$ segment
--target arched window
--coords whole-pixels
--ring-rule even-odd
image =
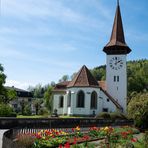
[[[90,105],[91,109],[97,109],[97,94],[94,90],[91,94],[91,107]]]
[[[67,106],[70,107],[71,105],[71,91],[69,91],[68,94]]]
[[[59,99],[59,108],[63,108],[64,101],[64,97],[62,96],[60,96]]]
[[[85,95],[83,91],[82,90],[78,92],[77,97],[77,107],[85,108],[84,107],[85,99]]]

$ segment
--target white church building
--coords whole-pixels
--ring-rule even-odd
[[[111,35],[110,40],[107,45],[102,49],[106,54],[106,81],[97,81],[92,75],[88,68],[84,65],[75,76],[71,81],[62,82],[57,84],[56,85],[53,91],[53,110],[56,109],[59,115],[80,116],[92,116],[93,114],[97,114],[101,112],[113,112],[118,111],[126,113],[127,99],[127,77],[126,62],[126,58],[127,54],[131,52],[131,50],[127,45],[125,41],[123,28],[121,15],[120,10],[119,2],[118,2],[115,16]]]

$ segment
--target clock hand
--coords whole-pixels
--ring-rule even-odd
[[[116,64],[122,61],[120,60],[116,62],[115,61],[115,65],[118,65]]]

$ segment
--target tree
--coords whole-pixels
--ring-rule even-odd
[[[44,94],[44,100],[46,108],[49,109],[50,112],[52,109],[52,93],[53,87],[51,86],[49,86],[47,90]]]
[[[106,66],[104,65],[102,66],[100,66],[95,68],[91,70],[92,75],[94,76],[96,80],[101,81],[101,80],[105,80],[105,76],[106,70],[105,71]]]
[[[12,89],[8,89],[6,93],[8,95],[5,97],[5,101],[3,102],[8,103],[13,100],[16,99],[17,95],[17,92],[16,91]]]
[[[64,75],[59,81],[60,82],[64,82],[69,80],[69,76],[68,75]]]
[[[24,110],[24,115],[27,115],[28,116],[32,114],[31,110],[31,106],[32,105],[29,104],[25,105]]]
[[[129,117],[134,119],[137,126],[141,127],[144,126],[145,128],[148,127],[148,92],[146,93],[134,93],[128,105],[128,115]]]
[[[34,97],[37,98],[42,98],[43,96],[42,92],[43,94],[43,89],[41,84],[40,84],[36,85],[36,87],[34,89]]]
[[[0,102],[3,102],[4,97],[5,99],[6,91],[3,85],[5,84],[6,76],[4,73],[4,69],[2,65],[0,63]]]
[[[23,99],[20,103],[21,109],[21,114],[24,115],[25,102]]]
[[[42,105],[43,101],[42,99],[35,99],[33,102],[35,109],[36,115],[38,115],[39,110],[41,107],[41,103]]]

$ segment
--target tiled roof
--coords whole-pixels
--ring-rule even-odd
[[[56,85],[53,90],[53,92],[56,92],[54,93],[59,92],[57,93],[64,92],[65,94],[67,86],[70,82],[71,81],[69,81],[63,81],[65,82],[61,82],[57,84]]]
[[[123,28],[121,15],[119,3],[118,3],[115,16],[114,20],[114,24],[113,25],[111,37],[109,43],[104,47],[103,51],[107,53],[108,54],[124,54],[122,53],[126,54],[130,52],[131,50],[127,45],[125,41],[124,32]]]
[[[99,87],[103,89],[104,90],[106,90],[106,82],[104,81],[98,81]]]
[[[91,73],[85,65],[84,65],[76,75],[73,79],[68,85],[67,87],[99,87],[99,84],[98,83]]]

